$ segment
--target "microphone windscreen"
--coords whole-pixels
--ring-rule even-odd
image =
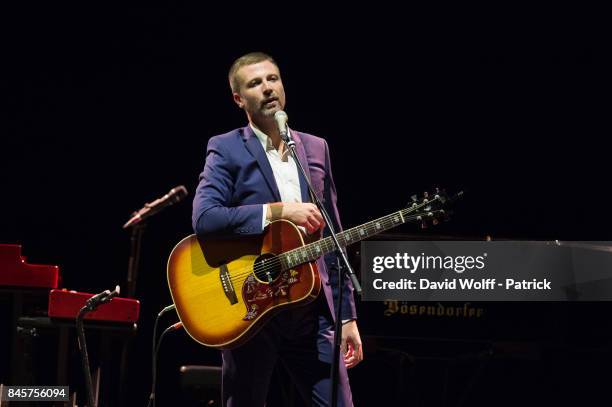
[[[172,202],[174,203],[178,203],[180,201],[188,195],[188,192],[186,188],[182,185],[180,185],[170,190],[168,194],[172,198]]]
[[[281,110],[282,111],[277,111],[274,116],[280,131],[282,132],[286,132],[286,124],[288,120],[288,116],[285,112]]]

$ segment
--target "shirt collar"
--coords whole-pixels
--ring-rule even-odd
[[[264,151],[274,150],[275,149],[269,136],[268,136],[263,132],[251,123],[249,123],[249,125],[259,140],[262,145],[264,149]],[[288,133],[291,134],[291,130],[287,127]]]

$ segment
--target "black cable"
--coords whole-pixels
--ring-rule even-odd
[[[157,357],[157,353],[158,353],[161,346],[162,341],[166,334],[170,332],[181,328],[182,326],[182,322],[178,322],[166,328],[160,337],[160,338],[155,351]]]
[[[147,407],[155,407],[155,399],[156,377],[156,373],[157,353],[158,349],[156,346],[156,336],[158,323],[162,315],[176,308],[174,304],[166,307],[159,312],[155,320],[153,331],[152,344],[152,387],[148,402]],[[167,330],[161,335],[163,336]]]

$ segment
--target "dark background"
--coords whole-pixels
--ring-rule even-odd
[[[602,41],[606,34],[595,10],[486,10],[480,9],[398,10],[365,7],[340,10],[301,6],[281,16],[271,13],[272,5],[255,4],[213,14],[206,6],[167,5],[115,8],[36,7],[3,12],[2,117],[0,243],[21,243],[30,262],[60,265],[64,287],[95,293],[125,281],[129,251],[129,234],[120,228],[132,212],[182,183],[191,192],[188,199],[151,219],[146,229],[137,293],[142,305],[139,336],[131,359],[139,374],[132,375],[132,398],[138,405],[147,398],[150,364],[148,349],[154,314],[170,301],[164,266],[172,246],[190,232],[190,205],[209,137],[246,124],[245,115],[233,104],[225,75],[234,58],[258,49],[274,55],[282,70],[291,127],[324,137],[329,142],[343,223],[350,227],[402,207],[411,195],[438,186],[467,192],[451,221],[428,233],[465,238],[506,238],[580,240],[608,240],[612,223],[607,211],[611,195],[608,181],[607,116],[609,48]],[[182,331],[167,340],[167,353],[161,357],[165,385],[159,390],[161,399],[170,400],[176,386],[178,365],[194,363],[220,363],[216,352],[196,346]],[[568,306],[557,304],[543,311],[566,321]],[[594,305],[583,315],[606,314],[607,304]],[[419,233],[415,226],[402,226],[397,233]],[[596,338],[602,321],[587,325]],[[481,326],[487,339],[496,335]],[[581,320],[582,308],[571,311]]]

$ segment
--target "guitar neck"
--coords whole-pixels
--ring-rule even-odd
[[[439,199],[436,195],[431,201],[417,204],[371,221],[344,231],[336,235],[339,243],[343,247],[360,241],[410,221],[418,219],[413,214],[424,207]],[[314,260],[327,253],[334,251],[336,247],[332,237],[330,236],[299,248],[294,249],[278,256],[280,260],[283,269],[289,269],[298,265]]]

